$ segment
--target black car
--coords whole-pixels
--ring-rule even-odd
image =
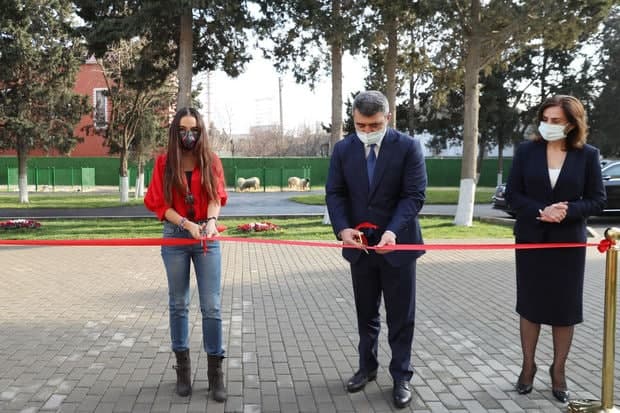
[[[602,171],[603,181],[607,196],[607,201],[603,213],[616,213],[620,212],[620,161],[609,161],[603,166]],[[494,194],[492,197],[492,207],[495,209],[503,210],[512,217],[516,216],[515,212],[510,207],[505,198],[506,183],[504,183],[497,186]]]
[[[496,187],[495,193],[492,197],[492,208],[502,210],[504,211],[514,218],[516,215],[511,209],[506,200],[505,197],[506,184],[502,183]]]

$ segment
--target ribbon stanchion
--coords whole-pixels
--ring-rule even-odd
[[[602,381],[601,400],[573,400],[568,403],[568,412],[573,413],[620,413],[620,408],[614,405],[614,379],[615,357],[615,342],[616,322],[617,272],[618,250],[614,243],[620,239],[620,229],[614,228],[608,228],[605,232],[605,240],[608,241],[608,248],[606,258],[606,267],[604,317],[603,346],[602,369]]]

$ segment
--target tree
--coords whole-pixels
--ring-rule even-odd
[[[608,12],[613,0],[532,0],[521,2],[502,0],[485,2],[484,6],[480,0],[444,1],[444,11],[439,17],[443,22],[446,34],[444,41],[449,54],[463,52],[455,56],[462,62],[464,91],[464,136],[459,199],[454,224],[468,226],[472,224],[476,177],[476,152],[478,144],[479,86],[479,72],[497,61],[511,59],[514,51],[518,51],[531,40],[544,36],[547,46],[565,45],[574,43],[580,36],[593,30]]]
[[[392,115],[390,122],[390,127],[396,127],[398,119],[396,99],[401,92],[405,79],[409,80],[410,90],[410,103],[413,108],[414,102],[411,94],[422,74],[429,65],[424,47],[420,47],[426,40],[426,32],[423,27],[431,12],[432,8],[428,2],[413,2],[406,0],[389,1],[383,0],[367,0],[368,13],[365,13],[364,46],[369,62],[369,74],[366,80],[368,89],[384,90],[387,98]],[[407,129],[413,134],[413,127]]]
[[[27,159],[32,148],[55,149],[63,153],[69,153],[79,140],[73,132],[81,117],[88,110],[87,97],[78,95],[72,92],[76,73],[83,59],[83,51],[71,27],[71,2],[62,0],[39,1],[35,0],[1,1],[0,30],[0,149],[16,149],[18,161],[19,202],[28,204]]]
[[[108,123],[103,131],[106,145],[110,148],[110,153],[119,154],[120,199],[122,203],[129,201],[129,187],[128,164],[129,155],[134,146],[136,137],[140,135],[140,143],[144,146],[150,146],[147,141],[154,138],[146,138],[143,134],[152,132],[153,127],[163,127],[167,122],[168,112],[173,103],[174,93],[171,82],[155,82],[151,68],[158,65],[154,62],[150,65],[138,65],[144,45],[143,41],[137,39],[129,41],[121,40],[116,44],[111,46],[99,63],[103,70],[107,88],[106,94],[110,102],[111,109]]]
[[[275,67],[281,71],[291,71],[298,83],[306,83],[312,88],[323,70],[330,72],[332,83],[332,110],[330,132],[330,154],[336,142],[342,138],[343,117],[342,112],[342,56],[346,50],[354,54],[358,49],[360,42],[359,32],[361,11],[360,6],[355,2],[344,0],[291,0],[279,2],[260,0],[260,5],[262,16],[259,21],[259,39],[269,39],[272,45],[262,47],[266,58],[273,59]]]
[[[620,100],[620,6],[616,6],[605,23],[601,38],[601,46],[598,50],[601,62],[601,66],[597,73],[597,78],[601,83],[601,90],[600,94],[593,103],[590,138],[601,150],[604,155],[616,157],[620,156],[620,141],[617,136],[620,129],[620,118],[617,112],[617,107]]]
[[[177,108],[191,105],[192,74],[205,70],[211,71],[220,68],[231,76],[237,76],[242,70],[244,65],[250,58],[246,52],[247,38],[246,31],[251,27],[252,21],[245,1],[211,0],[207,2],[196,0],[183,0],[172,5],[167,0],[75,0],[77,14],[86,22],[82,30],[88,41],[89,47],[97,57],[103,56],[109,44],[113,44],[122,39],[128,40],[138,37],[145,42],[139,65],[149,65],[156,61],[161,65],[151,73],[158,75],[160,82],[176,70],[178,78],[178,93]]]

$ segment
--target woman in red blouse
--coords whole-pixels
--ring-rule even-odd
[[[154,212],[164,225],[163,238],[209,238],[208,248],[205,256],[200,243],[175,246],[162,246],[161,252],[167,275],[169,291],[170,330],[172,345],[176,358],[177,385],[176,390],[181,397],[191,394],[191,370],[189,344],[188,316],[190,300],[190,260],[194,264],[202,316],[203,345],[208,357],[208,379],[213,398],[217,401],[224,401],[227,397],[222,368],[224,353],[222,342],[221,303],[221,254],[219,242],[213,238],[218,236],[217,221],[221,207],[225,205],[227,200],[224,175],[221,161],[210,148],[207,131],[199,113],[194,108],[184,108],[177,112],[170,126],[167,152],[156,159],[151,183],[144,201],[147,208]]]

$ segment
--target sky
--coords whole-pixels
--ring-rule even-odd
[[[282,77],[283,122],[285,131],[296,129],[304,125],[313,128],[322,122],[328,125],[331,121],[331,78],[327,75],[321,77],[313,91],[306,85],[296,84],[291,73],[278,74],[271,63],[257,53],[253,60],[246,65],[246,71],[236,78],[229,77],[222,71],[211,72],[210,80],[211,104],[208,106],[207,73],[201,73],[194,77],[194,86],[200,81],[203,90],[199,97],[203,106],[201,111],[205,119],[209,118],[214,123],[216,128],[234,134],[248,134],[250,126],[256,125],[279,124],[278,78]],[[343,103],[352,92],[363,90],[366,64],[363,59],[345,54],[343,61]]]

